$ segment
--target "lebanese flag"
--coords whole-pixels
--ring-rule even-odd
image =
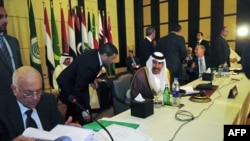
[[[81,30],[82,40],[83,50],[86,51],[84,50],[89,50],[90,48],[88,43],[88,39],[87,36],[88,36],[86,28],[86,23],[84,10],[82,8],[81,15]]]

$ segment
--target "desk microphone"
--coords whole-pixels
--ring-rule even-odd
[[[90,116],[91,117],[88,111],[78,103],[76,98],[74,97],[76,96],[70,95],[69,94],[68,100],[72,103],[77,105],[82,111],[82,116],[84,119],[85,120],[90,120]],[[106,128],[107,127],[105,127],[98,121],[94,119],[94,121],[98,124],[106,131],[109,136],[111,140],[112,141],[114,141],[113,138],[109,132]]]
[[[72,103],[77,105],[82,111],[82,113],[81,113],[84,120],[88,122],[89,120],[90,122],[90,116],[88,111],[78,103],[76,98],[74,97],[76,96],[70,95],[69,94],[68,100]]]

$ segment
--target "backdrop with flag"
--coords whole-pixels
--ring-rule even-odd
[[[76,50],[75,37],[74,30],[73,26],[72,13],[71,9],[69,7],[68,14],[68,27],[69,43],[69,54],[74,58],[75,58],[77,54]]]
[[[46,7],[44,9],[44,19],[45,35],[45,40],[46,56],[46,64],[48,73],[49,81],[50,86],[53,87],[53,78],[52,80],[53,73],[55,66],[53,51],[52,45],[51,34],[49,24],[47,12]]]
[[[75,27],[75,40],[77,51],[77,53],[78,55],[82,53],[83,52],[82,43],[81,30],[79,17],[77,11],[78,11],[77,8],[78,7],[76,7],[74,15],[75,23],[74,21]]]
[[[62,47],[63,53],[69,53],[69,48],[67,38],[67,36],[65,24],[64,15],[63,8],[61,8],[61,31],[62,43]]]
[[[110,16],[108,16],[108,20],[107,31],[107,35],[108,41],[109,43],[113,43],[112,36],[111,24],[110,20]],[[116,74],[115,71],[115,63],[113,63],[109,65],[107,71],[108,74],[111,75],[115,75]]]
[[[54,56],[55,66],[59,65],[60,64],[59,62],[61,53],[60,52],[58,37],[58,35],[57,31],[55,18],[54,13],[53,7],[53,3],[52,0],[50,4],[51,8],[51,20],[52,36],[53,50]]]
[[[36,30],[34,15],[33,9],[31,1],[30,0],[29,9],[29,19],[30,35],[30,62],[31,66],[38,70],[41,74],[43,77],[42,70],[40,56],[38,44],[38,42]]]
[[[84,51],[87,50],[91,49],[90,48],[88,42],[88,37],[86,36],[88,36],[86,28],[86,26],[85,13],[83,8],[81,8],[81,31],[82,35],[81,33],[82,37],[82,43]]]
[[[94,49],[94,43],[93,38],[92,27],[90,17],[90,12],[88,12],[88,39],[89,47],[92,49]]]

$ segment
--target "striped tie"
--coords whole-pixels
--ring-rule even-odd
[[[205,65],[202,58],[200,58],[200,75],[201,77],[203,72],[204,74],[205,70]]]
[[[13,70],[13,68],[10,55],[6,45],[3,38],[3,35],[0,35],[0,51],[1,49],[0,54],[1,55],[4,57],[7,64],[10,69],[11,67],[12,72]]]

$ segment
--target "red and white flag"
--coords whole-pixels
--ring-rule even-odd
[[[83,50],[86,51],[84,50],[89,50],[90,48],[88,42],[88,36],[86,28],[86,23],[84,10],[82,8],[81,15],[81,30],[82,40]]]
[[[75,37],[73,24],[72,13],[71,9],[69,9],[68,12],[68,27],[69,43],[69,54],[74,58],[75,58],[77,54],[76,49]]]

